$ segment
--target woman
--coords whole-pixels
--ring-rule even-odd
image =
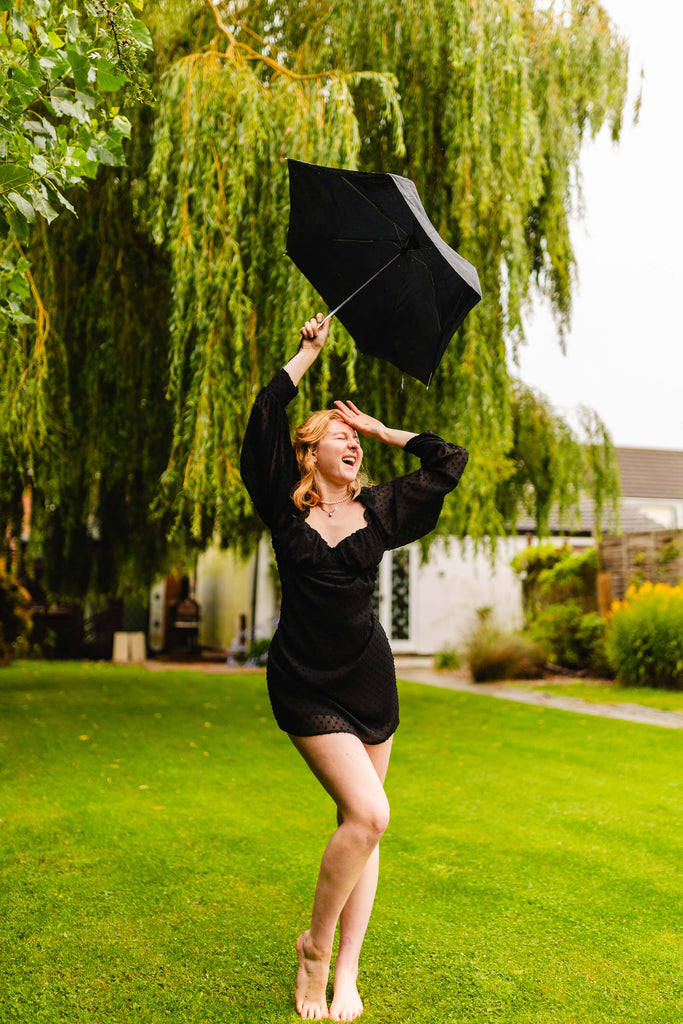
[[[326,341],[329,325],[320,313],[301,328],[299,351],[257,396],[243,442],[241,475],[259,514],[271,531],[282,587],[280,622],[269,651],[267,683],[275,718],[336,804],[338,826],[323,854],[309,929],[299,936],[296,1007],[301,1019],[355,1020],[364,1008],[357,989],[358,960],[377,886],[379,859],[378,843],[389,822],[389,809],[383,786],[399,714],[393,658],[388,641],[371,607],[378,566],[385,550],[402,546],[430,532],[435,527],[445,494],[456,486],[467,461],[467,451],[431,435],[392,429],[360,411],[353,403],[335,402],[335,409],[315,414],[298,430],[292,447],[285,408]],[[359,434],[408,450],[422,459],[422,469],[383,485],[362,488],[358,476],[363,456]],[[328,1012],[326,990],[335,929],[339,921],[340,939],[334,974],[333,999]]]

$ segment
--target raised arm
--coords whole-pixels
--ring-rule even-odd
[[[395,447],[403,448],[412,438],[417,437],[416,433],[385,426],[382,422],[364,413],[351,401],[344,402],[334,401],[339,417],[360,434],[371,437]]]
[[[390,549],[408,544],[424,536],[436,527],[445,496],[457,486],[468,460],[468,452],[428,431],[411,437],[404,446],[409,453],[418,457],[422,464],[420,469],[389,482],[372,487],[365,491],[367,505],[372,511],[384,535],[385,546]]]
[[[280,512],[287,504],[292,487],[298,478],[298,467],[291,443],[286,407],[296,394],[297,386],[306,370],[314,361],[327,339],[329,323],[322,324],[323,314],[318,314],[315,319],[307,321],[301,329],[299,351],[258,394],[253,405],[243,441],[241,455],[241,473],[243,482],[262,520],[271,528]]]
[[[298,352],[285,364],[284,368],[295,385],[299,384],[305,372],[310,368],[322,349],[328,337],[330,321],[324,320],[323,313],[318,313],[316,317],[307,321],[300,330],[300,346]]]

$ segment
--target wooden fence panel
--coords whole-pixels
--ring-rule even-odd
[[[630,583],[649,581],[676,584],[683,581],[683,530],[663,530],[604,537],[599,546],[599,558],[602,571],[610,574],[612,599],[622,600]]]

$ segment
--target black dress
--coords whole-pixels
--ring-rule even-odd
[[[306,522],[307,511],[298,510],[289,496],[300,479],[285,408],[298,391],[284,369],[257,395],[245,435],[241,463],[242,479],[261,518],[271,530],[282,588],[280,620],[269,650],[267,673],[268,690],[276,721],[282,730],[299,737],[347,731],[365,743],[374,744],[385,741],[398,727],[398,703],[393,656],[386,636],[373,611],[372,598],[379,564],[386,550],[401,547],[427,534],[436,526],[444,495],[457,486],[469,453],[427,431],[410,440],[405,449],[420,458],[423,468],[385,484],[363,488],[356,499],[364,505],[367,524],[332,547]]]

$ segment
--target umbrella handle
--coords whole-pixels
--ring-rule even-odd
[[[324,323],[331,319],[342,307],[352,299],[386,269],[397,259],[402,255],[402,249],[367,280],[330,312],[321,323]]]

